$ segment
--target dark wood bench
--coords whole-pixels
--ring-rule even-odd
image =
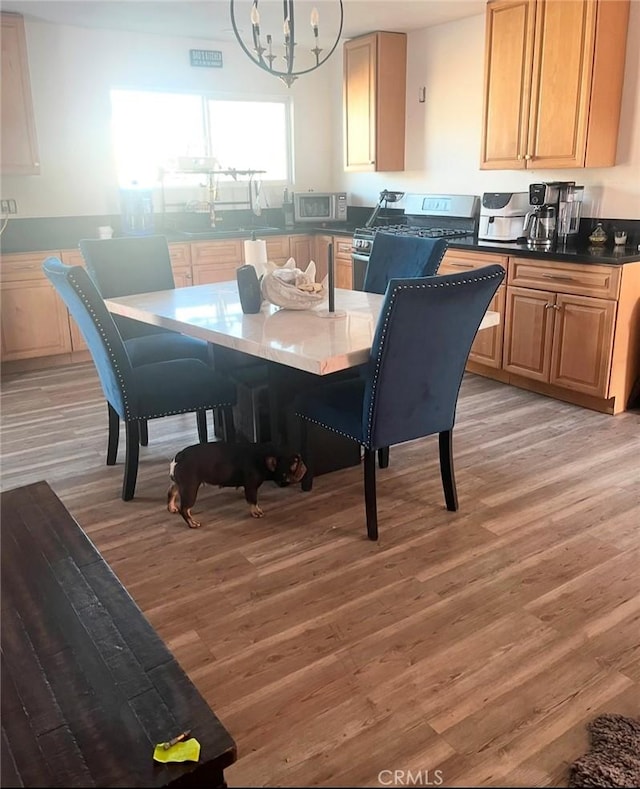
[[[92,787],[226,786],[223,770],[236,760],[236,744],[87,536],[46,483],[41,482],[1,493],[1,782],[3,787]],[[161,764],[152,759],[155,744],[165,741],[188,728],[201,745],[200,762]]]

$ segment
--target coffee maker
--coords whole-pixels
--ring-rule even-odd
[[[535,208],[527,213],[524,220],[523,237],[530,249],[550,249],[555,245],[557,234],[558,202],[560,193],[559,182],[529,184],[529,204]]]

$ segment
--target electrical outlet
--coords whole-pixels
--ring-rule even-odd
[[[2,199],[0,202],[0,213],[7,215],[12,214],[17,214],[17,204],[15,199]]]

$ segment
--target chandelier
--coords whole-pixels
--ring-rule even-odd
[[[296,37],[297,30],[296,25],[301,23],[301,19],[295,17],[294,0],[282,0],[282,21],[277,23],[282,28],[282,36],[277,43],[272,32],[266,33],[263,41],[261,26],[261,16],[259,8],[259,0],[253,0],[248,18],[251,28],[251,42],[245,42],[237,26],[235,8],[239,0],[230,0],[230,15],[234,34],[241,47],[253,63],[265,71],[280,78],[289,88],[300,75],[314,71],[330,57],[339,43],[343,24],[343,0],[333,0],[339,7],[334,13],[339,12],[339,22],[334,44],[321,58],[321,53],[326,52],[319,45],[320,14],[314,6],[310,13],[309,24],[313,38],[307,52],[309,53],[307,62],[301,64],[302,56],[300,52],[296,52],[299,42]],[[264,2],[263,9],[268,4]]]

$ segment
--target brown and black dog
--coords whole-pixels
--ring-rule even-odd
[[[277,448],[271,444],[212,442],[192,445],[177,453],[170,465],[170,475],[172,482],[168,490],[167,505],[169,512],[180,513],[190,528],[198,528],[201,524],[193,519],[191,509],[195,502],[200,485],[206,483],[223,487],[243,487],[252,517],[259,518],[264,514],[257,502],[258,487],[266,480],[272,480],[282,486],[301,481],[306,472],[306,467],[299,454]]]

